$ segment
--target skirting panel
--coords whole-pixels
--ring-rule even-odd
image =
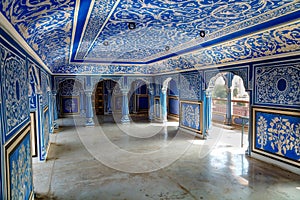
[[[281,161],[300,167],[300,112],[295,110],[296,111],[288,110],[279,110],[272,108],[264,108],[255,107],[253,110],[253,122],[252,120],[253,134],[253,152]]]
[[[28,124],[19,132],[17,134],[12,140],[5,145],[5,156],[6,172],[5,170],[6,175],[7,195],[7,199],[31,199],[33,195],[32,174],[31,148],[31,142],[30,125]]]
[[[181,101],[180,104],[180,127],[182,127],[195,132],[202,135],[203,133],[203,106],[202,102],[192,101]]]

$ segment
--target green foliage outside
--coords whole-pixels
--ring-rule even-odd
[[[236,88],[234,88],[233,91],[233,97],[237,97],[238,93],[238,89]]]
[[[237,102],[237,105],[240,106],[245,106],[246,104],[242,102]]]
[[[212,94],[213,98],[225,98],[227,97],[225,85],[215,85],[214,90]]]

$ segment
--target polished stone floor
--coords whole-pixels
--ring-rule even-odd
[[[245,148],[240,148],[241,130],[227,130],[214,126],[206,141],[178,129],[176,122],[169,122],[165,125],[158,123],[138,122],[138,120],[130,125],[121,125],[113,123],[109,120],[99,118],[95,127],[84,127],[81,119],[64,118],[59,120],[60,126],[59,131],[51,136],[51,144],[47,162],[42,163],[38,162],[33,162],[34,189],[37,199],[89,199],[94,200],[126,199],[130,200],[157,199],[171,200],[176,199],[267,199],[277,200],[290,199],[300,199],[300,176],[288,172],[260,161],[245,156]],[[244,135],[245,146],[247,146],[247,135]]]

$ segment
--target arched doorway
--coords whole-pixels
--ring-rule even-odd
[[[120,95],[115,88],[117,88],[118,84],[118,83],[113,80],[108,79],[106,80],[101,80],[95,85],[94,90],[92,96],[92,103],[94,112],[97,117],[99,122],[101,123],[110,121],[109,122],[113,121],[112,114],[117,111],[122,109],[121,108],[122,104],[117,100],[120,99]]]
[[[161,100],[162,114],[163,122],[167,122],[169,118],[170,119],[174,120],[175,119],[178,123],[179,119],[179,90],[176,81],[172,78],[170,77],[165,80],[164,79],[161,95]]]
[[[250,108],[249,97],[244,86],[243,80],[241,77],[230,72],[221,72],[216,75],[210,79],[209,86],[206,92],[211,99],[210,106],[210,112],[211,114],[210,119],[214,126],[222,127],[224,133],[231,133],[236,135],[226,141],[231,145],[237,147],[247,147],[249,143],[249,139],[247,135],[248,131],[249,112]]]
[[[129,94],[129,112],[131,117],[133,121],[144,120],[148,120],[148,116],[150,105],[148,86],[148,85],[145,81],[141,79],[137,79],[131,83],[131,87],[128,96]]]
[[[168,121],[169,119],[174,120],[178,122],[179,120],[179,90],[177,86],[177,83],[172,79],[171,79],[168,84],[167,95],[167,110],[168,114],[167,117]]]

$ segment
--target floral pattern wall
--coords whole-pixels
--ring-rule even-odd
[[[41,84],[39,74],[39,70],[37,66],[32,60],[28,61],[28,73],[29,85],[28,83],[29,97],[30,109],[32,110],[36,110],[37,108],[37,95],[40,91],[40,86]]]
[[[41,87],[42,97],[42,101],[43,107],[45,107],[49,105],[48,92],[50,92],[50,83],[48,75],[46,73],[42,72],[41,75],[41,83],[42,83]]]
[[[300,69],[298,60],[293,60],[281,62],[260,64],[254,65],[254,79],[253,83],[254,95],[253,122],[253,151],[257,153],[264,154],[281,161],[294,164],[294,165],[299,166],[300,156],[300,90]]]
[[[201,112],[203,112],[201,108],[201,103],[188,101],[182,101],[181,104],[181,110],[180,108],[181,115],[180,122],[180,126],[196,132],[202,134],[203,132],[203,128],[201,124],[201,116],[202,116]]]
[[[278,114],[283,112],[282,111],[274,112],[274,110],[267,110],[261,111],[258,109],[255,113],[255,148],[271,154],[290,160],[298,162],[300,161],[300,113]]]
[[[6,44],[0,42],[0,50],[1,80],[1,84],[3,91],[3,103],[5,108],[4,115],[6,131],[5,138],[7,140],[12,137],[17,130],[17,128],[25,122],[29,120],[29,112],[25,112],[29,110],[28,100],[27,73],[25,58],[25,56],[8,48]]]
[[[41,138],[40,136],[40,148],[41,146],[40,153],[40,160],[45,160],[47,155],[47,151],[49,143],[49,122],[48,115],[49,117],[49,112],[48,107],[43,113],[43,133]]]
[[[0,72],[1,100],[0,119],[4,121],[1,122],[1,131],[2,137],[1,146],[3,145],[5,159],[1,161],[1,166],[4,166],[5,176],[1,176],[1,182],[7,190],[2,191],[1,197],[4,199],[29,199],[33,192],[31,168],[32,166],[31,160],[30,137],[29,127],[28,124],[30,120],[29,113],[29,101],[28,96],[29,92],[28,83],[28,67],[27,56],[17,44],[0,28]]]
[[[279,106],[292,107],[300,109],[300,90],[299,92],[300,84],[300,66],[299,62],[295,62],[297,63],[292,63],[274,64],[258,66],[255,69],[255,103],[261,105],[274,105]]]
[[[10,155],[9,159],[10,167],[10,199],[12,200],[25,199],[29,199],[31,195],[32,187],[32,172],[31,157],[30,136],[30,132],[27,132],[27,134],[20,143]]]
[[[194,71],[190,72],[185,72],[180,74],[180,84],[179,84],[181,89],[179,95],[180,93],[180,99],[185,100],[192,100],[196,101],[201,100],[201,94],[203,79],[202,71]]]
[[[66,79],[63,81],[59,83],[58,80],[56,84],[59,85],[59,92],[61,107],[61,114],[77,114],[79,113],[80,99],[80,93],[83,93],[83,86],[81,82],[79,80],[69,78],[71,79]]]

